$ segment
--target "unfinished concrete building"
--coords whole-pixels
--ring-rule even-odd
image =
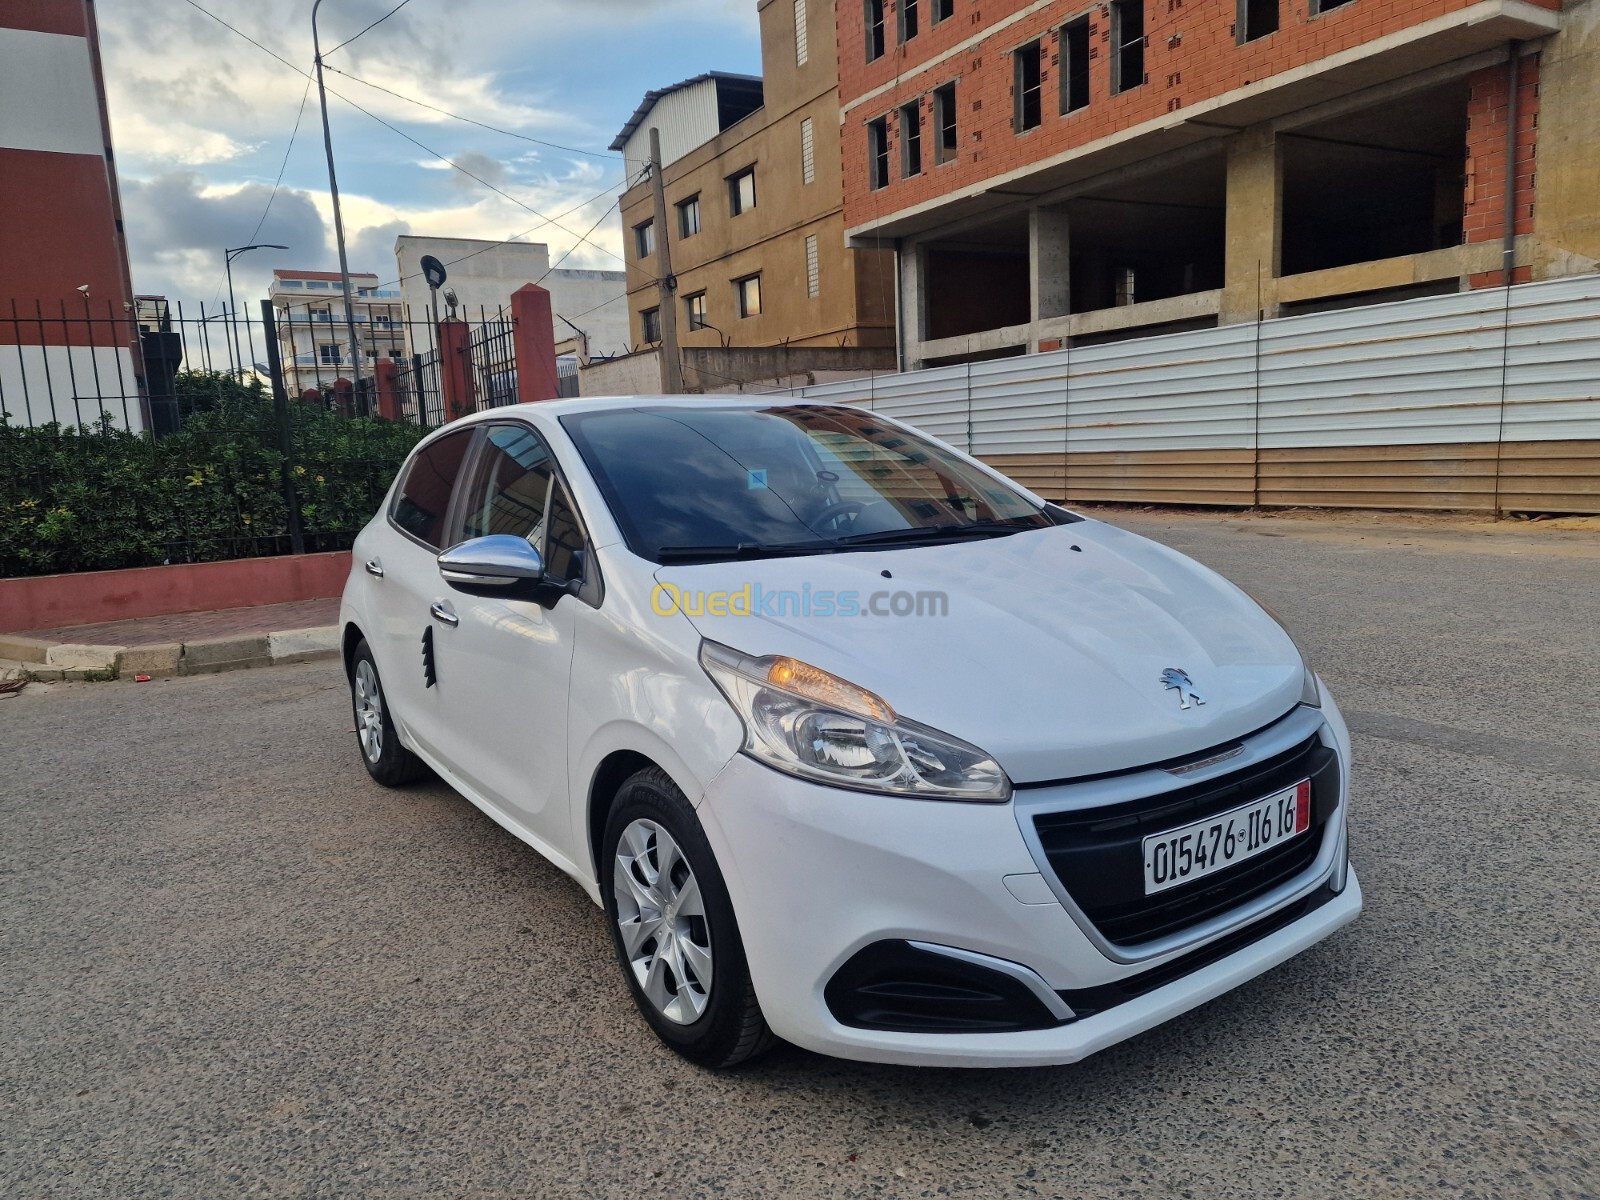
[[[904,370],[1588,272],[1600,264],[1600,0],[1238,0],[1237,4],[1162,0],[867,0],[838,6],[845,226],[851,245],[896,250],[898,353]]]

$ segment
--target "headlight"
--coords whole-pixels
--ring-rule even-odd
[[[1250,593],[1244,593],[1270,618],[1277,623],[1295,646],[1296,652],[1300,656],[1304,673],[1300,704],[1321,708],[1321,696],[1318,681],[1284,620],[1270,607]]]
[[[742,718],[746,731],[746,752],[777,769],[799,777],[857,790],[930,798],[1002,803],[1010,798],[1011,785],[1002,769],[983,751],[956,738],[902,718],[881,698],[825,671],[787,657],[750,657],[714,642],[703,641],[700,656],[703,667]]]

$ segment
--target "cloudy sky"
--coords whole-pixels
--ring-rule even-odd
[[[646,91],[712,69],[760,73],[755,0],[414,0],[347,46],[331,49],[394,7],[398,0],[323,0],[319,18],[351,269],[394,277],[393,238],[401,233],[548,242],[553,258],[571,249],[566,266],[619,270],[623,239],[613,206],[625,176],[621,157],[605,149]],[[136,292],[211,303],[222,288],[221,248],[256,242],[283,243],[291,251],[257,251],[236,259],[234,277],[240,303],[263,296],[273,267],[337,269],[317,98],[307,79],[183,0],[101,0],[99,12],[106,81]],[[199,5],[306,72],[311,64],[310,0],[194,0]],[[402,96],[523,136],[498,133],[431,111]],[[449,166],[431,152],[448,157],[505,195]]]

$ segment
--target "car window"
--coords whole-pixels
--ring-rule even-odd
[[[669,407],[608,408],[561,417],[634,552],[655,561],[698,548],[836,548],[864,538],[915,541],[921,530],[942,533],[968,526],[1017,530],[1047,527],[1051,520],[1023,495],[916,433],[878,421],[870,411],[830,406],[700,407],[684,401]]]
[[[462,493],[462,537],[468,539],[497,533],[525,538],[545,555],[547,575],[560,579],[572,578],[576,567],[573,555],[584,547],[581,527],[556,473],[549,449],[541,437],[526,425],[491,425]]]
[[[449,514],[451,496],[471,440],[472,430],[463,430],[448,434],[428,444],[415,455],[391,510],[391,517],[400,528],[430,545],[441,549],[459,539],[449,538],[446,524]]]

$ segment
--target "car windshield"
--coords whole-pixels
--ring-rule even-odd
[[[853,408],[809,405],[744,408],[682,404],[604,409],[561,417],[635,554],[657,562],[822,553],[1004,535],[1051,525],[1053,521],[1024,495],[924,438]]]

